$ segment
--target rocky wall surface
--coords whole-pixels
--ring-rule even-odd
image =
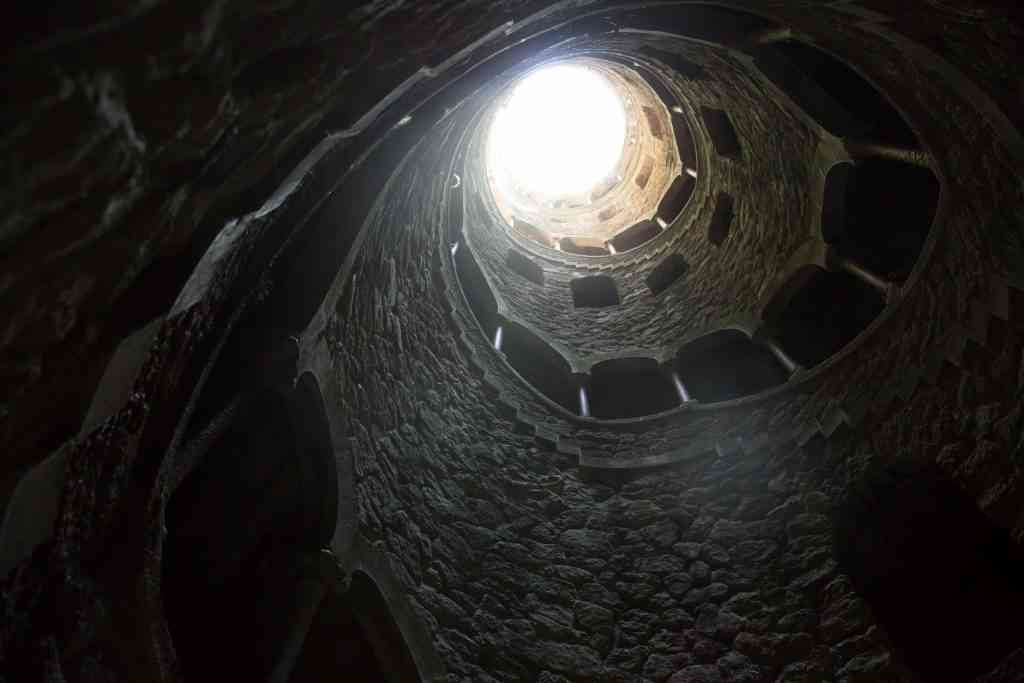
[[[443,168],[458,139],[449,129],[436,129],[407,159],[389,183],[365,227],[367,238],[350,274],[337,282],[328,300],[336,314],[325,329],[325,342],[331,350],[356,464],[360,533],[365,543],[380,544],[455,681],[726,681],[864,679],[870,675],[908,681],[867,609],[836,565],[831,546],[830,501],[821,480],[850,465],[850,445],[818,461],[796,447],[707,458],[675,471],[657,472],[637,479],[602,483],[590,480],[580,468],[523,433],[473,370],[472,352],[461,343],[438,270],[447,255],[438,228],[446,206]]]
[[[508,249],[522,249],[511,240],[493,213],[471,194],[488,191],[473,181],[466,183],[466,228],[470,243],[507,308],[510,317],[529,326],[583,369],[601,359],[636,351],[652,356],[679,347],[684,339],[713,329],[731,319],[755,318],[770,283],[783,276],[794,253],[812,238],[815,221],[811,188],[815,186],[818,135],[785,105],[780,104],[770,85],[723,51],[680,41],[667,44],[662,38],[652,44],[679,52],[714,76],[696,81],[671,73],[696,141],[701,177],[690,201],[669,235],[618,257],[578,260],[585,268],[564,265],[557,260],[528,255],[545,269],[544,285],[528,284],[504,265]],[[575,309],[569,283],[573,278],[600,273],[614,278],[622,302],[616,306],[598,309]],[[706,105],[728,112],[744,149],[741,158],[717,156],[698,111]],[[669,253],[683,254],[690,270],[656,298],[645,283],[648,275]],[[736,207],[729,238],[720,247],[710,243],[707,233],[718,191],[733,196]],[[597,45],[621,52],[638,51],[647,43],[632,37],[601,41]],[[466,175],[479,173],[471,165]]]
[[[455,680],[913,680],[848,576],[836,564],[833,505],[871,462],[932,457],[969,491],[999,525],[1013,529],[1019,513],[1020,297],[1014,289],[993,287],[990,278],[1001,271],[991,244],[1016,237],[978,229],[1013,190],[1011,179],[996,172],[1015,162],[984,122],[961,109],[962,135],[988,149],[984,168],[967,145],[942,148],[936,159],[946,174],[990,170],[962,193],[947,186],[939,229],[920,269],[891,313],[847,352],[797,386],[720,409],[693,411],[634,427],[596,426],[547,410],[489,348],[456,296],[452,317],[443,290],[455,287],[450,266],[432,289],[419,269],[435,273],[448,255],[427,237],[434,230],[413,218],[443,214],[444,178],[433,180],[433,190],[411,190],[382,203],[359,267],[360,279],[391,284],[349,299],[350,320],[341,315],[335,324],[340,376],[352,397],[353,449],[358,459],[362,534],[384,544]],[[597,478],[531,435],[530,426],[569,436],[597,455],[621,462],[685,445],[690,455],[673,470],[659,470],[640,478]],[[900,103],[908,108],[957,107],[960,94],[921,75],[920,87]],[[879,69],[894,81],[923,71],[879,39],[876,54],[902,68]],[[852,426],[824,427],[830,410],[846,405],[864,411]],[[411,160],[394,186],[412,189],[424,168]],[[926,118],[926,138],[955,136],[947,124]],[[852,29],[830,47],[851,50],[866,37]],[[409,211],[406,202],[426,202],[431,212]],[[392,407],[382,413],[371,409],[379,400]],[[812,425],[812,438],[797,438]]]

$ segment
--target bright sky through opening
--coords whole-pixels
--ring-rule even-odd
[[[626,133],[626,118],[622,103],[616,92],[604,77],[582,66],[558,65],[536,71],[520,82],[505,105],[497,112],[491,133],[492,159],[499,178],[504,182],[523,187],[529,194],[548,199],[587,192],[613,172],[622,154]]]

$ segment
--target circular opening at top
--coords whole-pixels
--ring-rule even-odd
[[[503,190],[528,195],[539,201],[549,201],[589,192],[613,173],[622,156],[627,130],[627,117],[622,101],[612,84],[601,74],[583,65],[559,64],[536,70],[521,81],[496,113],[490,133],[490,173]]]

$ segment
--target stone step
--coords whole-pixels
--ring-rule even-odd
[[[893,405],[908,402],[922,385],[930,386],[938,382],[944,372],[962,372],[978,362],[984,362],[991,353],[987,345],[1001,343],[1004,332],[992,319],[1019,324],[1017,316],[1024,316],[1024,288],[1004,278],[994,277],[987,298],[971,304],[968,324],[954,331],[943,348],[938,350],[920,366],[909,369],[899,382],[885,383],[878,391],[867,388],[843,401],[841,405],[830,406],[817,415],[785,433],[751,438],[726,438],[715,444],[714,451],[722,459],[774,448],[802,449],[811,456],[827,446],[833,438],[864,422],[870,413],[891,411]],[[519,415],[518,409],[503,396],[500,384],[486,369],[482,376],[487,393],[495,397],[500,412],[514,419],[517,432],[532,435],[541,446],[584,460],[582,445],[579,441],[562,436]],[[661,460],[684,461],[696,447],[637,459],[637,467]],[[470,351],[471,362],[479,362],[461,331],[458,341]],[[615,466],[630,466],[623,461],[615,458]],[[591,463],[603,462],[603,458],[586,458]],[[593,270],[606,270],[612,268],[603,266],[588,267]],[[634,264],[651,258],[638,259],[629,262]]]

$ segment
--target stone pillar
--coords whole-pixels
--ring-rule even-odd
[[[681,405],[693,401],[688,389],[683,382],[675,366],[674,361],[669,361],[662,364],[662,368],[671,381],[679,398]]]
[[[771,333],[763,329],[754,334],[753,340],[771,351],[791,376],[802,370],[802,366],[785,351]]]
[[[893,283],[852,259],[842,256],[834,249],[830,249],[827,255],[826,263],[830,269],[849,273],[865,284],[881,293],[884,298],[888,301],[894,289]]]
[[[588,374],[582,373],[573,375],[578,399],[579,413],[581,417],[591,417],[589,404],[588,387],[590,378]]]
[[[679,396],[681,404],[689,403],[693,400],[689,392],[680,377],[677,371],[673,370],[671,372],[671,378],[674,385]]]
[[[327,548],[305,556],[300,561],[298,582],[295,589],[291,612],[287,616],[291,623],[286,639],[277,662],[269,678],[270,683],[287,683],[298,660],[308,632],[325,596],[330,592],[346,592],[350,584],[350,578],[341,568],[332,552]]]

